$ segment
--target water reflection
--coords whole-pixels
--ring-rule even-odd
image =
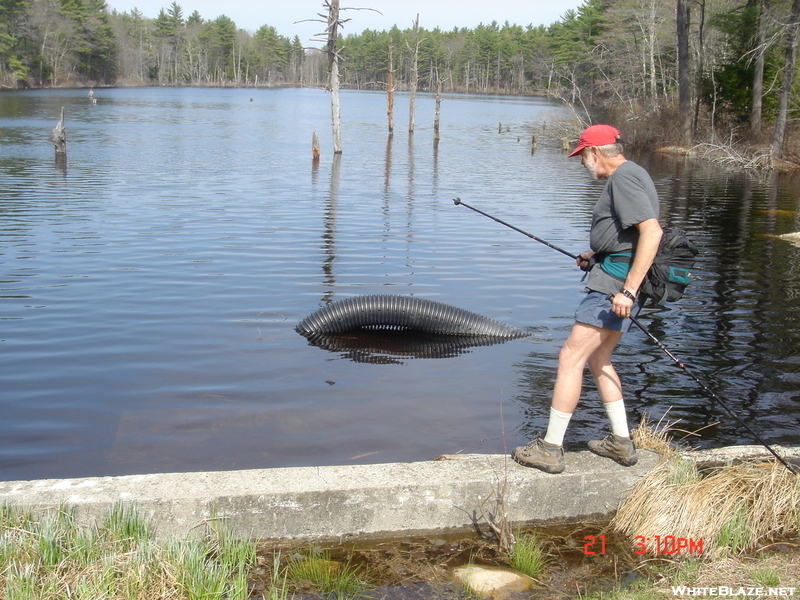
[[[445,335],[401,330],[363,330],[333,335],[319,335],[309,338],[309,345],[339,354],[343,358],[359,363],[384,364],[404,364],[404,359],[435,359],[452,358],[468,352],[470,348],[496,345],[510,341],[509,337]]]
[[[342,154],[334,154],[331,167],[329,191],[326,204],[323,222],[323,251],[324,259],[322,265],[322,270],[324,274],[324,280],[327,290],[321,299],[325,302],[329,302],[333,299],[336,280],[334,265],[336,258],[336,222]]]

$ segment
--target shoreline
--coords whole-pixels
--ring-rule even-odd
[[[610,516],[638,479],[659,463],[659,454],[642,449],[639,464],[627,468],[586,451],[566,453],[567,471],[557,476],[521,466],[504,455],[456,455],[440,460],[407,463],[264,469],[256,470],[158,474],[0,482],[0,502],[37,513],[62,508],[73,508],[79,524],[91,524],[103,519],[116,503],[134,504],[143,516],[153,520],[159,535],[182,534],[211,519],[224,517],[236,537],[297,540],[344,539],[382,539],[434,531],[456,532],[474,530],[486,514],[498,514],[498,500],[512,523],[545,523]]]
[[[0,482],[0,502],[38,513],[61,508],[74,508],[77,522],[90,525],[102,519],[119,503],[135,505],[142,515],[154,521],[159,535],[183,534],[210,520],[223,517],[236,537],[268,540],[381,539],[439,531],[458,534],[485,524],[486,515],[504,514],[509,523],[529,525],[609,518],[639,479],[660,463],[659,453],[640,449],[640,460],[634,467],[624,467],[587,451],[565,452],[567,468],[561,475],[551,475],[519,465],[505,455],[490,454],[454,455],[421,462],[136,475]],[[686,453],[699,464],[713,466],[747,460],[768,460],[772,457],[763,446],[738,446]],[[781,455],[795,461],[800,458],[800,447],[776,446]]]

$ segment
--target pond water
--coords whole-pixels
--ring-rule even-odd
[[[343,155],[332,157],[329,94],[311,89],[144,89],[98,89],[91,104],[84,89],[1,93],[0,105],[0,480],[424,460],[443,454],[507,451],[546,425],[558,351],[567,334],[582,290],[580,270],[565,256],[452,202],[455,197],[575,253],[586,249],[590,211],[603,183],[591,181],[579,162],[543,141],[532,153],[530,139],[567,112],[544,98],[446,96],[442,104],[442,138],[433,144],[433,97],[418,96],[415,134],[406,133],[408,96],[397,97],[393,139],[386,134],[386,98],[381,93],[349,91],[342,93]],[[800,248],[775,236],[800,230],[800,180],[788,175],[753,176],[698,162],[655,156],[632,156],[651,171],[662,199],[662,223],[684,226],[702,248],[695,278],[685,298],[665,310],[648,312],[641,320],[769,443],[800,443]],[[299,321],[331,300],[365,294],[402,294],[445,302],[528,330],[528,338],[421,357],[411,349],[319,348],[293,330]],[[633,424],[645,413],[655,422],[665,415],[684,430],[702,429],[692,442],[702,447],[756,442],[641,332],[632,330],[617,352]],[[582,402],[567,434],[566,449],[577,449],[607,430],[606,419],[589,377]],[[57,164],[49,138],[64,106],[69,159]],[[317,164],[311,160],[312,132],[320,135],[323,155]]]

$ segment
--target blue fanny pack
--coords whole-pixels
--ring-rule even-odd
[[[618,280],[625,281],[633,260],[633,253],[614,253],[603,255],[598,262],[603,271]]]

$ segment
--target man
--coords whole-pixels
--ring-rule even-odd
[[[658,197],[651,178],[644,169],[623,156],[619,130],[607,125],[594,125],[585,130],[570,157],[578,155],[593,178],[608,180],[593,211],[589,251],[581,253],[576,260],[578,267],[589,271],[585,297],[578,308],[572,330],[560,352],[557,372],[546,435],[514,450],[512,457],[522,465],[537,468],[549,473],[559,473],[564,470],[563,439],[571,417],[579,401],[585,365],[589,366],[609,419],[612,433],[602,440],[589,442],[590,451],[630,467],[637,462],[636,449],[630,436],[620,380],[611,362],[612,352],[631,323],[629,317],[638,315],[641,305],[638,291],[656,254],[662,233],[658,220]]]

